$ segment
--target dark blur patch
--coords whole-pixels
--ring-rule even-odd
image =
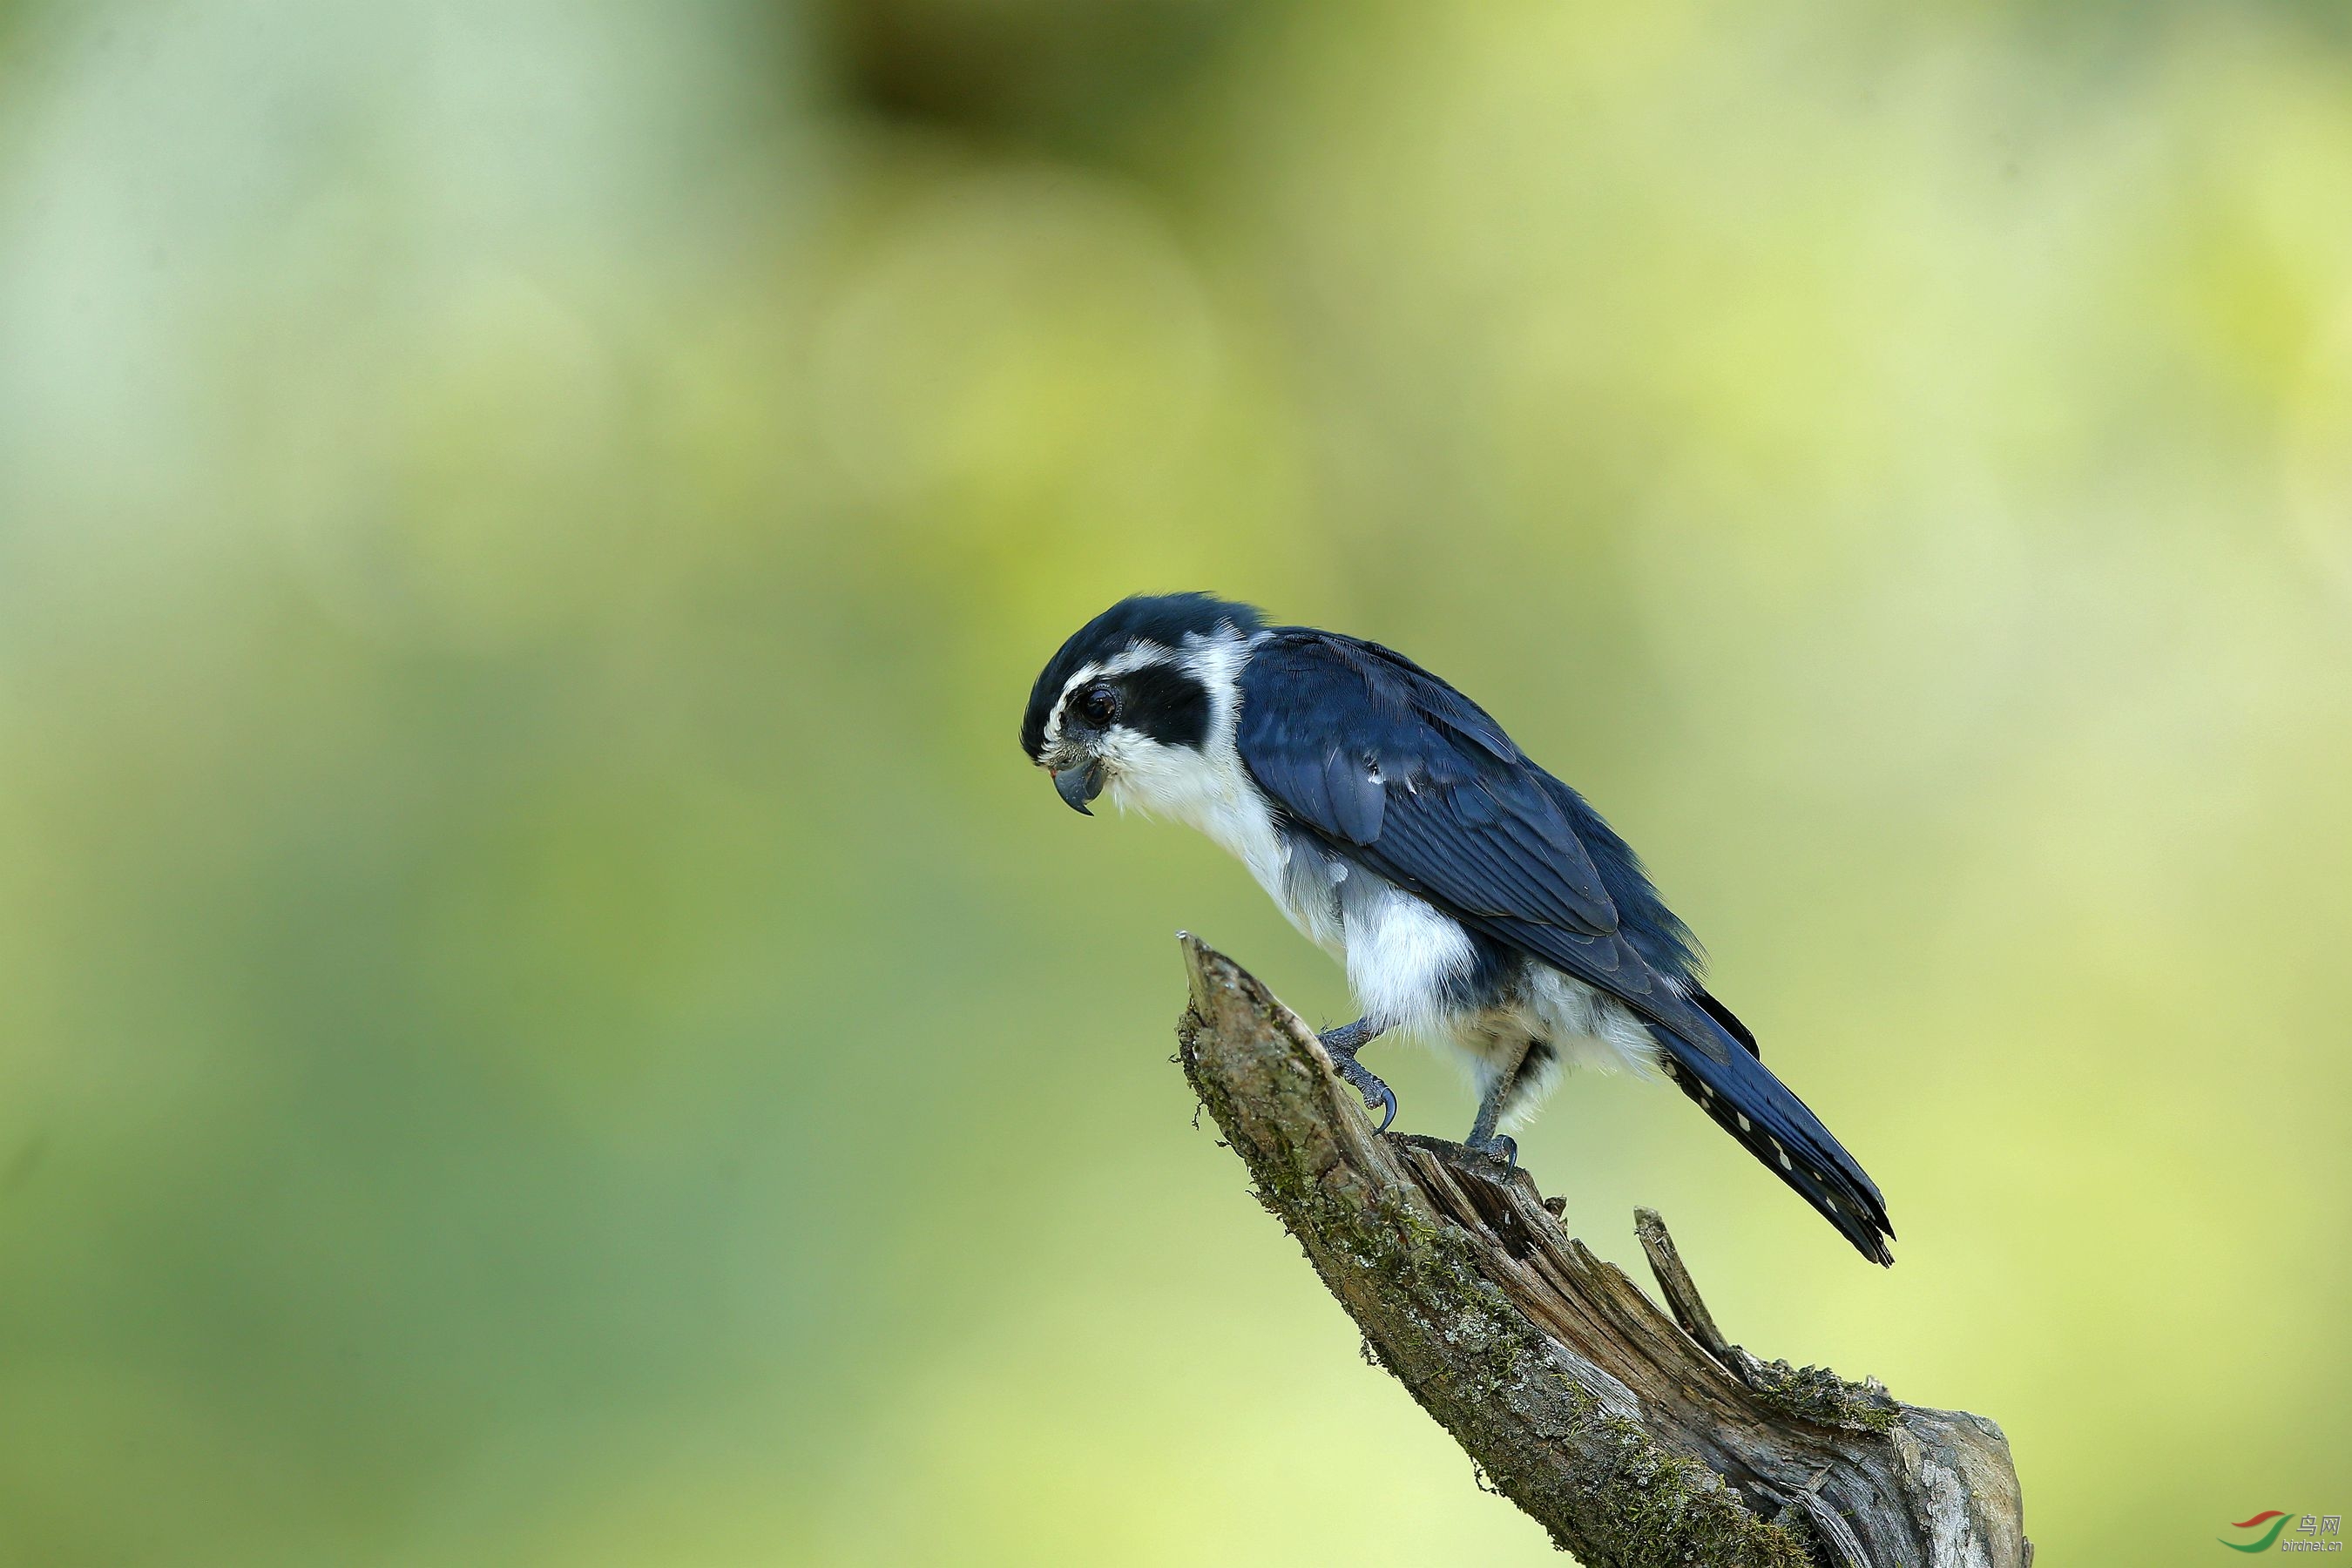
[[[824,16],[842,80],[857,101],[883,115],[988,138],[1033,142],[1066,155],[1114,154],[1222,58],[1245,26],[1261,26],[1284,5],[1244,5],[1234,0],[1128,0],[1110,5],[1088,0],[827,0]]]
[[[884,116],[993,139],[1030,142],[1066,156],[1117,156],[1247,35],[1261,35],[1299,4],[1289,0],[1250,5],[1231,0],[824,0],[818,12],[835,61],[835,76],[854,100]],[[2216,9],[2210,0],[2174,0],[2155,5],[2119,0],[2008,0],[2002,8],[2051,48],[2126,57],[2160,43],[2174,19]],[[2295,19],[2331,44],[2352,43],[2352,10],[2335,0],[2259,0],[2250,8]]]

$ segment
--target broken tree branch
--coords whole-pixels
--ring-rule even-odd
[[[1180,1028],[1183,1070],[1253,1176],[1260,1201],[1285,1224],[1379,1358],[1502,1491],[1591,1568],[1678,1564],[1845,1568],[2031,1568],[2017,1482],[2001,1431],[1983,1417],[1900,1405],[1874,1380],[1855,1385],[1821,1369],[1763,1362],[1723,1339],[1657,1215],[1638,1210],[1637,1229],[1674,1317],[1662,1313],[1626,1276],[1565,1233],[1525,1172],[1440,1140],[1374,1134],[1313,1032],[1232,961],[1185,936],[1192,1000]]]

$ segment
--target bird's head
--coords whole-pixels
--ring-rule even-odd
[[[1083,814],[1108,785],[1136,785],[1181,775],[1202,758],[1223,712],[1229,720],[1233,666],[1237,650],[1263,624],[1255,609],[1198,593],[1125,598],[1070,636],[1044,668],[1033,688],[1022,728],[1022,746],[1033,763],[1049,772],[1064,802]]]

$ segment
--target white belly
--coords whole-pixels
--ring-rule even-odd
[[[1465,1006],[1459,998],[1459,985],[1476,962],[1473,942],[1458,923],[1412,894],[1360,873],[1342,885],[1340,926],[1349,980],[1366,1016],[1383,1027],[1411,1030],[1454,1057],[1482,1096],[1497,1079],[1517,1072],[1534,1040],[1549,1043],[1551,1053],[1533,1078],[1515,1087],[1508,1122],[1517,1124],[1535,1110],[1566,1068],[1611,1072],[1627,1068],[1646,1076],[1656,1068],[1656,1044],[1637,1017],[1621,1003],[1545,964],[1529,963],[1508,995],[1486,1006]]]
[[[1446,998],[1474,966],[1476,955],[1470,940],[1458,924],[1419,898],[1372,878],[1360,875],[1341,883],[1339,932],[1349,984],[1368,1017],[1383,1028],[1406,1028],[1439,1035],[1451,1034],[1456,1013]]]

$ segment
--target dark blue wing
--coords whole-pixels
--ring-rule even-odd
[[[1548,776],[1528,761],[1493,720],[1445,684],[1377,646],[1322,633],[1284,632],[1258,646],[1244,672],[1237,744],[1246,767],[1287,813],[1335,844],[1359,851],[1387,876],[1462,914],[1530,921],[1594,939],[1618,931],[1619,910]]]

